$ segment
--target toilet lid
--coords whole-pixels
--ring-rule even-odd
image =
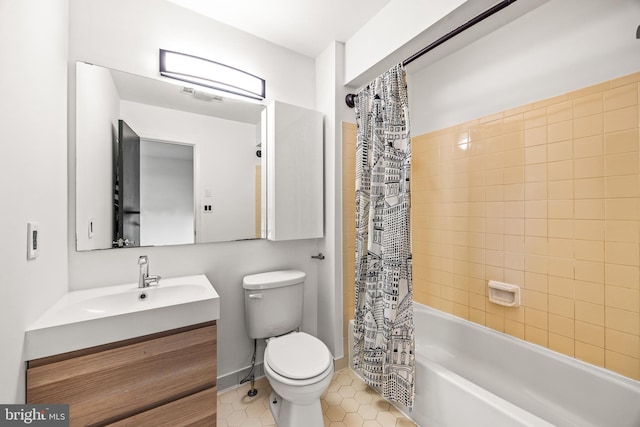
[[[267,347],[266,360],[270,367],[278,374],[291,379],[305,379],[312,378],[321,374],[330,366],[332,357],[328,349],[322,341],[304,332],[299,332],[286,335],[270,340]]]

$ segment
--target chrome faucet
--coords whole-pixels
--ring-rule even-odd
[[[158,285],[161,277],[157,275],[148,275],[149,263],[147,256],[140,256],[138,261],[139,267],[139,275],[138,288],[144,288],[148,287],[152,285]]]

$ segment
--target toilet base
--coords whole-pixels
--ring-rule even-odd
[[[324,424],[320,400],[320,398],[311,403],[306,405],[294,404],[285,400],[274,391],[270,394],[270,401],[269,406],[277,427],[324,427]]]

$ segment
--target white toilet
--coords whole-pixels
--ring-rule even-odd
[[[245,315],[248,334],[253,339],[266,339],[267,343],[264,355],[264,366],[265,374],[273,390],[270,399],[270,408],[278,427],[324,427],[320,398],[330,384],[334,370],[332,354],[323,342],[309,334],[298,331],[302,323],[303,299],[303,287],[306,276],[304,272],[293,270],[283,270],[245,276],[243,282],[245,305]]]

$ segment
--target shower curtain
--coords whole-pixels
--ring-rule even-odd
[[[414,394],[414,334],[412,294],[410,227],[410,190],[409,185],[411,156],[406,75],[403,65],[399,64],[372,82],[357,94],[355,109],[357,128],[356,162],[356,248],[354,345],[353,360],[355,368],[361,371],[367,383],[376,388],[386,397],[412,409]]]

